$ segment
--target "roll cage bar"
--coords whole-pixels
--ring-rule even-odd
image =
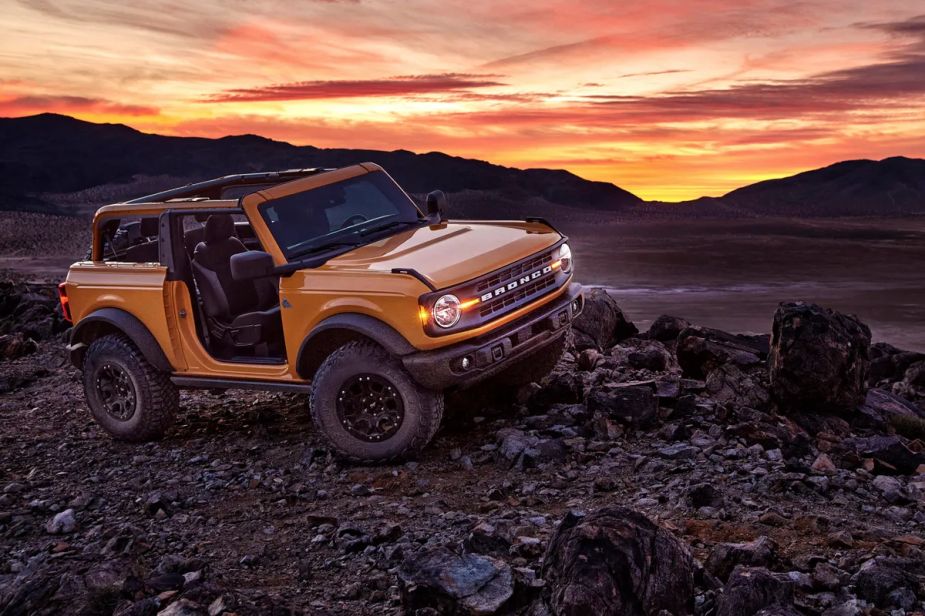
[[[331,168],[306,168],[230,175],[195,183],[191,183],[180,187],[140,197],[124,202],[128,204],[157,203],[175,200],[190,200],[197,199],[214,200],[223,198],[223,194],[227,189],[232,187],[253,185],[265,188],[293,180],[335,170]]]

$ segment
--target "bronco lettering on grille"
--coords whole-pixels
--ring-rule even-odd
[[[552,272],[552,266],[545,266],[543,268],[522,276],[518,279],[510,282],[505,285],[500,286],[481,295],[479,300],[486,302],[507,292],[515,289],[521,285],[528,283],[546,274]]]

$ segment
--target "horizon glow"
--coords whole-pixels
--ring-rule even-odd
[[[0,116],[22,116],[51,111],[95,122],[121,122],[143,131],[169,135],[216,137],[247,132],[305,146],[442,152],[517,167],[564,168],[583,177],[613,183],[646,199],[672,201],[721,195],[740,186],[849,159],[925,155],[925,6],[899,1],[767,0],[622,3],[539,0],[534,3],[412,0],[398,4],[377,0],[316,0],[308,2],[208,0],[188,4],[162,0],[135,5],[97,0],[7,0],[0,21],[6,35],[0,39]]]

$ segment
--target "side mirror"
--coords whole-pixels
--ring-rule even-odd
[[[432,225],[440,224],[446,222],[447,218],[447,198],[444,192],[440,190],[436,190],[427,194],[426,199],[427,220]]]
[[[273,275],[275,267],[272,257],[268,253],[261,251],[246,251],[232,256],[230,260],[230,266],[232,277],[236,280],[248,280],[265,277]]]

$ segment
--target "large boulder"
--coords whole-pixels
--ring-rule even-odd
[[[19,334],[38,341],[47,339],[67,329],[69,325],[62,317],[55,289],[52,285],[22,284],[9,281],[0,281],[0,334]]]
[[[697,326],[692,326],[680,331],[676,350],[678,361],[685,375],[692,378],[703,379],[713,370],[728,363],[744,368],[757,365],[767,356],[766,337],[737,335],[714,329]]]
[[[601,288],[592,288],[585,291],[584,298],[585,304],[582,313],[573,323],[574,342],[576,349],[580,351],[587,348],[608,349],[618,342],[637,334],[638,330],[634,324],[628,320],[612,296]]]
[[[770,358],[771,394],[783,411],[851,412],[864,401],[869,364],[871,334],[869,328],[856,318],[804,302],[790,302],[779,305],[774,317]]]
[[[672,534],[654,523],[641,513],[624,507],[608,507],[583,516],[567,513],[548,546],[543,565],[543,577],[547,584],[547,602],[554,615],[603,614],[620,614],[626,616],[653,616],[664,611],[679,616],[691,613],[693,606],[695,563],[686,546]]]
[[[458,554],[446,548],[436,548],[408,557],[399,568],[398,575],[403,607],[408,614],[428,608],[437,612],[423,612],[453,615],[487,615],[497,613],[512,597],[514,589],[513,575],[510,567],[502,561],[488,556],[473,554]]]

